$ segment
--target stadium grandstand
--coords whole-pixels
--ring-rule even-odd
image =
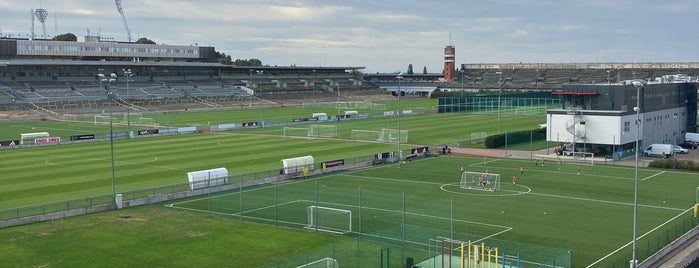
[[[457,71],[453,81],[446,81],[442,88],[447,88],[453,91],[462,89],[466,90],[497,89],[501,86],[508,90],[560,90],[563,85],[578,84],[613,84],[635,79],[651,81],[658,77],[682,74],[696,78],[699,74],[699,63],[669,63],[520,63],[498,64],[461,64],[461,71]]]
[[[115,95],[115,104],[137,111],[154,111],[162,109],[221,109],[238,107],[295,105],[310,101],[317,102],[344,100],[379,100],[394,99],[389,93],[363,80],[361,72],[365,67],[230,66],[215,62],[215,47],[143,44],[115,42],[102,42],[99,37],[87,37],[81,42],[0,38],[0,110],[34,111],[43,115],[67,113],[94,113],[108,107],[108,91]],[[106,75],[112,79],[103,79],[99,74]]]
[[[471,92],[503,90],[510,91],[552,91],[561,90],[564,85],[589,84],[622,84],[626,81],[637,79],[652,81],[659,77],[684,77],[693,81],[699,77],[699,63],[681,63],[676,63],[501,63],[479,64],[461,64],[460,69],[455,70],[451,80],[447,80],[442,73],[434,74],[403,74],[400,85],[402,96],[430,96],[433,91],[457,92],[462,91]],[[390,92],[395,96],[399,86],[397,73],[377,73],[373,74],[364,74],[364,79],[369,82]]]

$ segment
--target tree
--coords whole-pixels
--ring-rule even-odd
[[[221,52],[216,51],[215,53],[216,61],[224,65],[233,65],[233,62],[231,56]]]
[[[55,41],[71,41],[76,42],[77,40],[77,36],[72,33],[67,33],[59,35],[53,37],[52,40]]]
[[[250,59],[246,60],[240,59],[236,59],[233,63],[237,66],[262,66],[262,64],[261,60],[257,59]]]
[[[409,64],[407,72],[407,74],[413,74],[413,65],[411,64]]]
[[[135,43],[140,44],[156,44],[155,42],[147,38],[143,37],[139,38],[136,42],[135,40]]]
[[[427,74],[427,70],[425,65],[423,68],[423,72],[421,73],[426,74]]]

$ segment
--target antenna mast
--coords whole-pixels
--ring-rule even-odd
[[[132,42],[131,34],[122,8],[121,1],[122,0],[115,0],[115,3],[119,13],[121,14],[122,20],[127,33],[127,36],[128,42]]]

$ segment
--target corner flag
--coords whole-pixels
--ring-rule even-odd
[[[695,203],[694,207],[693,208],[694,217],[697,218],[697,216],[699,208],[699,203]]]

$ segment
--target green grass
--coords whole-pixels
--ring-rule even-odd
[[[164,209],[159,205],[154,205],[69,218],[59,221],[38,223],[19,227],[7,228],[0,231],[0,237],[4,242],[0,244],[0,257],[4,267],[204,267],[244,267],[244,264],[260,264],[267,260],[298,254],[324,244],[335,243],[344,239],[338,236],[311,233],[298,230],[268,227],[255,224],[205,217],[200,214],[168,209]],[[121,218],[122,213],[128,213],[129,218]]]
[[[412,224],[440,229],[451,228],[444,218],[450,218],[449,203],[454,201],[455,232],[487,237],[504,230],[487,225],[506,226],[513,229],[498,234],[493,238],[573,250],[573,267],[583,267],[627,243],[631,237],[633,169],[610,166],[582,166],[584,175],[574,176],[575,165],[547,163],[546,167],[536,167],[528,160],[497,160],[489,164],[491,172],[503,174],[503,187],[512,187],[510,179],[523,164],[527,173],[519,179],[519,184],[533,189],[527,194],[508,196],[484,196],[460,191],[446,192],[439,188],[442,184],[458,183],[458,167],[463,166],[476,171],[482,170],[482,158],[441,157],[408,163],[401,167],[389,166],[322,177],[317,181],[324,186],[317,196],[310,181],[249,190],[262,194],[258,196],[244,193],[243,211],[247,217],[288,217],[279,211],[296,211],[287,222],[246,219],[295,228],[306,219],[304,207],[316,196],[328,205],[337,204],[354,211],[358,206],[358,187],[362,189],[362,207],[386,208],[382,211],[362,210],[364,222],[353,223],[368,232],[390,229],[402,220],[402,193],[406,195],[406,211],[415,212],[406,218]],[[258,266],[352,238],[325,235],[240,222],[240,197],[234,192],[212,199],[217,217],[156,206],[134,208],[0,230],[0,239],[11,242],[0,246],[0,259],[12,266],[85,267],[98,263],[119,266],[191,266],[190,259],[198,266]],[[396,145],[320,139],[284,139],[282,127],[114,141],[117,193],[186,182],[186,171],[225,167],[233,174],[279,170],[283,158],[312,154],[317,162],[363,156],[396,149]],[[0,150],[0,210],[112,193],[109,142]],[[686,209],[694,200],[695,174],[642,169],[639,202],[639,234],[643,234]],[[473,115],[465,113],[400,116],[400,127],[409,131],[409,144],[436,145],[467,140],[472,132],[496,133],[497,115]],[[291,118],[306,117],[320,108],[277,108],[260,110],[249,109],[214,112],[171,112],[151,117],[164,116],[168,123],[182,126],[254,121],[278,118],[285,122]],[[0,124],[0,139],[18,139],[19,133],[47,131],[66,140],[69,135],[94,133],[101,137],[108,131],[107,126],[81,123],[33,121]],[[339,139],[348,139],[352,129],[376,130],[398,127],[398,117],[328,122],[337,125]],[[503,131],[530,130],[545,122],[545,117],[501,115]],[[639,241],[639,246],[647,251],[642,256],[652,253],[651,248],[677,230],[663,227]],[[599,266],[621,265],[631,255],[628,247]],[[208,211],[208,202],[192,201],[179,206]],[[432,101],[402,102],[401,107],[431,107]],[[529,143],[507,146],[511,150],[529,150]],[[130,219],[118,218],[119,213],[132,214]],[[124,131],[127,126],[116,124],[117,131]],[[546,144],[540,142],[532,145],[536,150]],[[116,253],[117,249],[129,256],[129,260]],[[371,223],[374,216],[385,218]],[[90,249],[67,252],[74,248]],[[237,219],[221,221],[218,217]],[[403,150],[412,147],[403,143]],[[270,196],[276,190],[277,198]]]
[[[311,204],[353,210],[353,226],[368,234],[404,224],[449,230],[452,212],[454,232],[498,239],[572,250],[574,267],[583,267],[619,248],[631,240],[631,220],[633,216],[633,169],[627,167],[582,165],[582,176],[574,174],[579,164],[549,163],[544,167],[534,166],[531,161],[496,159],[484,167],[481,158],[440,157],[411,162],[401,165],[383,166],[365,170],[329,175],[318,179],[318,193],[314,192],[316,180],[297,182],[243,192],[243,205],[239,201],[241,197],[237,191],[214,197],[211,201],[212,211],[219,216],[240,219],[241,209],[246,221],[258,221],[278,225],[300,227],[307,223],[305,208]],[[697,174],[691,173],[642,169],[639,173],[640,182],[639,205],[639,237],[689,208],[694,200],[696,183],[690,180]],[[458,168],[463,164],[468,171],[482,172],[486,168],[502,177],[502,190],[494,193],[459,189]],[[677,226],[670,224],[639,240],[639,249],[646,258],[660,235],[663,239],[667,232],[674,233]],[[176,203],[174,207],[208,211],[208,200],[204,199]],[[624,258],[630,258],[630,250],[627,246],[621,253],[603,261],[600,266],[624,263]],[[510,177],[518,175],[518,185],[511,185]],[[691,216],[685,212],[684,223],[691,223]],[[519,175],[519,166],[525,166],[525,175]]]

